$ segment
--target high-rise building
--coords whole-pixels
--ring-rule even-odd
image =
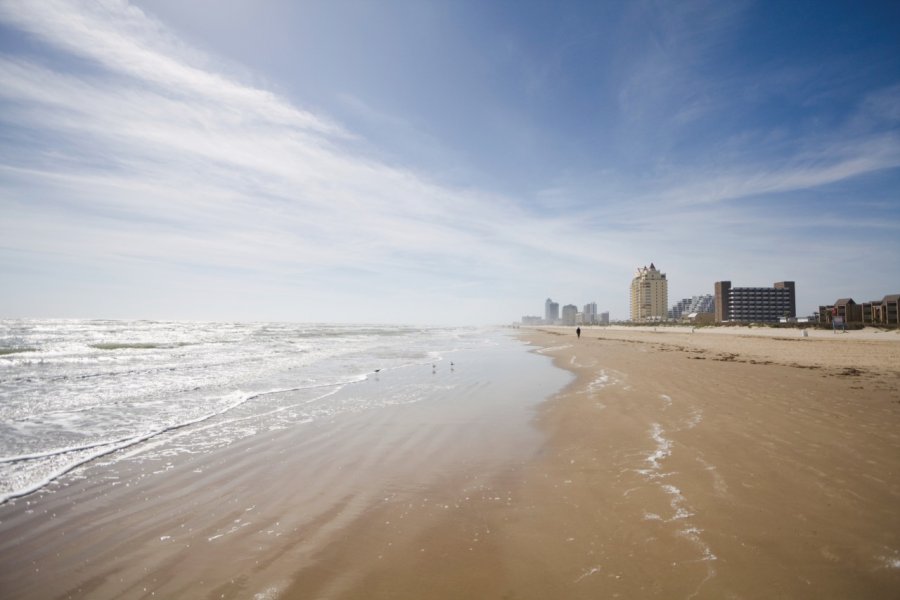
[[[592,302],[587,304],[583,306],[583,324],[594,324],[597,319],[597,306],[596,302]]]
[[[638,269],[631,283],[630,298],[630,314],[632,322],[648,322],[666,320],[668,303],[666,274],[661,273],[652,262],[649,268],[645,266]]]
[[[796,317],[795,281],[776,282],[771,288],[758,287],[748,288],[733,288],[730,281],[720,281],[715,283],[715,318],[717,322],[778,322],[782,317],[791,318]]]
[[[563,325],[573,326],[576,324],[576,320],[578,309],[576,305],[569,304],[562,307],[562,321]]]
[[[559,320],[559,304],[553,301],[549,297],[545,302],[545,322],[548,324],[553,324]]]
[[[609,325],[609,312],[603,312],[599,314],[599,319],[598,324],[603,325]]]

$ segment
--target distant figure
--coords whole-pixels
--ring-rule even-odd
[[[576,333],[578,338],[580,339],[581,331],[580,327],[579,327],[577,328],[576,329]]]

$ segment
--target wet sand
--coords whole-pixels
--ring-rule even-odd
[[[531,515],[542,535],[552,540],[553,531],[568,532],[548,555],[547,568],[569,573],[570,586],[561,593],[567,597],[756,598],[890,598],[900,596],[900,338],[895,333],[878,339],[800,338],[797,330],[750,337],[719,330],[714,332],[586,330],[579,341],[568,329],[527,335],[552,349],[558,364],[576,371],[578,380],[567,393],[548,404],[541,420],[553,452],[536,463],[525,489],[534,497],[559,495],[557,510]]]
[[[120,468],[115,481],[84,480],[0,514],[0,589],[5,597],[90,597],[291,598],[897,598],[900,591],[900,336],[871,339],[772,338],[707,332],[586,329],[580,340],[563,330],[521,330],[520,335],[576,377],[563,391],[537,407],[517,405],[512,397],[533,386],[528,371],[521,372],[521,387],[493,387],[487,378],[473,384],[453,410],[434,410],[435,403],[393,407],[294,430],[254,437],[214,455]]]
[[[132,457],[111,456],[66,476],[43,491],[0,506],[0,598],[219,598],[334,597],[374,566],[374,558],[404,541],[395,531],[439,506],[430,490],[442,487],[450,474],[473,487],[486,476],[521,461],[538,447],[542,436],[531,424],[538,404],[573,378],[552,366],[550,359],[530,353],[522,343],[512,340],[495,347],[457,353],[442,363],[381,372],[330,397],[331,402],[357,406],[356,396],[363,395],[387,405],[267,432],[262,421],[247,422],[260,432],[214,450],[184,453],[184,439],[191,430],[179,430],[127,451]],[[384,510],[398,515],[394,528],[382,523],[375,537],[360,541],[351,532]],[[342,567],[325,557],[339,548],[342,561],[361,551],[370,562]]]
[[[475,489],[460,489],[462,482],[448,481],[436,503],[451,507],[423,512],[381,562],[367,562],[365,550],[347,554],[353,543],[331,547],[325,563],[343,570],[366,564],[356,581],[334,597],[361,598],[896,598],[900,593],[900,345],[897,340],[838,342],[716,335],[702,339],[689,333],[587,330],[579,341],[568,328],[549,332],[527,331],[522,334],[578,376],[576,382],[541,408],[536,423],[546,437],[541,451],[532,461],[510,468]],[[378,540],[381,525],[404,514],[385,509],[347,530],[352,540]],[[866,357],[864,364],[848,366],[842,356]],[[305,598],[303,591],[298,585],[292,597]]]

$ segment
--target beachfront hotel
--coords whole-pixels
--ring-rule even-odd
[[[668,295],[666,274],[661,273],[652,262],[649,268],[645,266],[638,269],[631,283],[630,294],[630,319],[634,322],[650,322],[663,321],[667,318],[668,302]]]
[[[778,322],[783,318],[796,318],[796,305],[795,282],[791,281],[776,282],[772,287],[732,287],[731,281],[720,281],[715,283],[715,322],[757,323],[762,322]]]
[[[670,320],[678,321],[690,315],[710,313],[714,313],[714,296],[710,294],[706,294],[683,299],[677,303],[673,305],[669,312],[668,316]]]

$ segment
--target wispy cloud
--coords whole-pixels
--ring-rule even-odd
[[[662,152],[643,178],[611,166],[591,189],[556,180],[526,198],[442,184],[394,156],[387,160],[372,141],[329,116],[304,110],[283,96],[249,85],[173,35],[165,25],[125,2],[2,1],[0,19],[38,39],[44,52],[0,55],[0,121],[6,134],[0,145],[0,250],[43,269],[52,264],[87,267],[114,274],[155,273],[155,280],[196,288],[203,282],[219,291],[253,284],[289,297],[304,311],[318,302],[365,298],[377,318],[399,320],[413,305],[441,301],[442,311],[499,303],[502,294],[535,295],[535,303],[560,286],[586,296],[576,302],[623,295],[631,269],[646,260],[690,257],[705,265],[711,257],[685,248],[686,241],[713,248],[750,223],[757,233],[776,223],[778,218],[752,217],[740,200],[819,187],[900,165],[900,140],[880,123],[897,121],[897,86],[872,93],[840,130],[791,140],[788,159],[776,162],[748,156],[746,139],[720,154],[721,162],[683,164]],[[721,101],[711,82],[707,98],[689,91],[692,85],[704,86],[690,65],[727,32],[739,14],[714,7],[684,16],[664,15],[657,32],[659,48],[651,49],[626,81],[621,96],[633,120],[649,117],[647,129],[664,120],[664,108],[673,96],[678,98],[677,127],[698,120]],[[378,129],[396,128],[408,147],[438,143],[407,120],[374,109],[361,99],[345,94],[342,104]],[[748,135],[756,141],[785,142],[762,130]],[[686,18],[702,17],[702,31],[691,30]],[[405,295],[403,314],[390,307]],[[698,284],[707,273],[682,279]],[[285,319],[292,309],[284,307],[275,316]],[[315,317],[337,318],[325,309]],[[415,318],[428,320],[425,306]]]
[[[555,226],[524,213],[509,198],[443,188],[416,174],[375,160],[354,147],[354,138],[330,121],[295,108],[283,99],[187,64],[195,55],[138,10],[125,4],[5,3],[0,15],[55,47],[95,61],[104,70],[76,75],[55,70],[39,59],[0,58],[0,91],[7,123],[53,136],[54,143],[18,148],[3,170],[4,241],[8,246],[64,255],[74,253],[99,260],[135,258],[261,270],[273,275],[351,266],[376,273],[399,270],[435,280],[480,277],[499,271],[517,272],[533,253],[570,254],[553,243]]]

